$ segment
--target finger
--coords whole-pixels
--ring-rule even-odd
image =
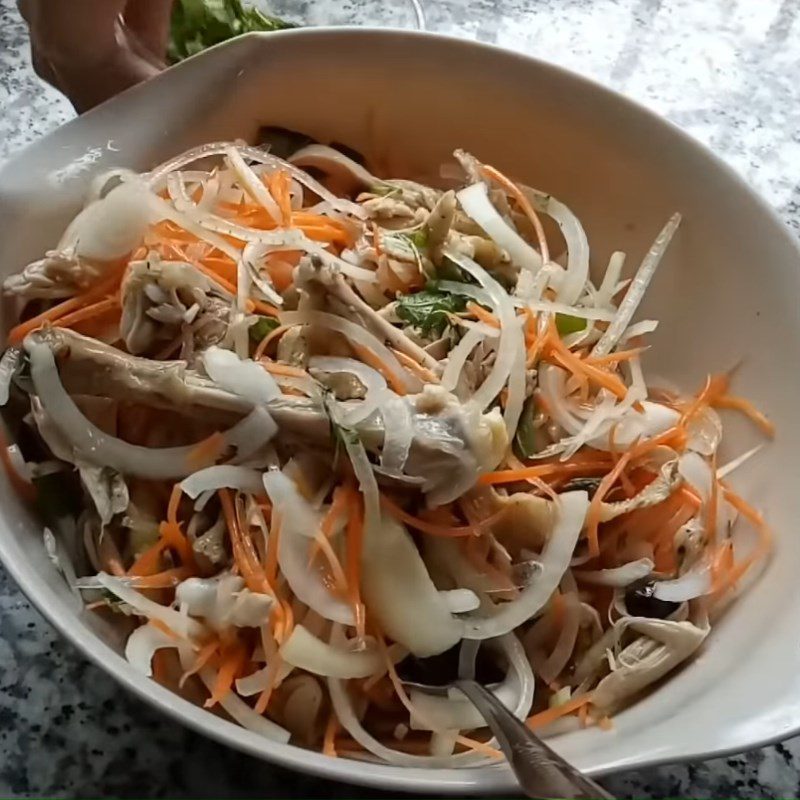
[[[118,49],[108,61],[103,62],[100,69],[94,67],[90,69],[72,68],[66,65],[53,65],[56,84],[60,90],[66,94],[78,112],[82,113],[127,89],[158,74],[159,69],[127,49]]]
[[[173,0],[128,0],[124,13],[124,21],[129,30],[147,50],[163,66],[165,62],[170,26]]]

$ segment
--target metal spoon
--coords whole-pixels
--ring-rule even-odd
[[[523,791],[528,797],[544,799],[558,798],[563,800],[614,799],[611,795],[595,782],[580,772],[554,751],[501,703],[496,696],[474,680],[459,679],[447,686],[433,686],[403,681],[404,685],[437,695],[446,694],[449,688],[456,687],[468,698],[483,717],[499,743]]]

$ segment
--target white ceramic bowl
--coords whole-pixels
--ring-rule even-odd
[[[735,481],[767,514],[776,531],[777,554],[759,580],[714,629],[699,658],[616,719],[613,732],[587,730],[554,739],[554,746],[577,766],[593,774],[663,762],[701,758],[754,747],[800,730],[800,539],[795,532],[800,513],[797,461],[800,450],[800,336],[798,248],[774,214],[735,174],[693,140],[635,104],[584,79],[536,60],[482,45],[423,34],[343,29],[298,31],[249,37],[215,49],[75,120],[18,155],[0,170],[0,271],[12,274],[51,245],[77,208],[91,174],[116,164],[142,170],[195,143],[254,135],[263,122],[350,144],[389,174],[433,174],[458,146],[565,200],[585,223],[596,264],[604,264],[613,248],[628,251],[634,264],[670,213],[681,210],[685,222],[651,289],[644,313],[662,320],[646,362],[648,373],[668,377],[687,388],[697,387],[709,370],[726,369],[742,359],[735,385],[774,419],[780,435]],[[199,709],[136,673],[120,656],[120,637],[78,607],[42,551],[41,525],[25,512],[4,482],[0,487],[0,557],[21,588],[45,616],[87,656],[137,694],[181,722],[242,751],[306,772],[398,790],[482,793],[512,789],[514,781],[504,766],[459,770],[408,769],[338,760],[265,740]],[[732,419],[724,452],[734,455],[751,445],[754,435],[741,421]]]

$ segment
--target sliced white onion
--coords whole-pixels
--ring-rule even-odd
[[[250,359],[240,359],[234,352],[212,345],[203,354],[203,365],[208,375],[218,386],[255,404],[263,404],[282,395],[274,378],[261,366]]]
[[[330,313],[317,311],[296,311],[280,313],[281,323],[287,325],[313,325],[338,332],[354,343],[367,348],[378,360],[384,364],[385,368],[399,380],[409,392],[419,391],[421,387],[420,381],[404,370],[392,352],[372,333],[348,320]]]
[[[257,495],[262,494],[264,489],[261,473],[255,470],[237,466],[227,465],[216,465],[195,472],[181,482],[181,490],[194,500],[202,493],[223,488],[231,488],[239,491]]]
[[[588,584],[616,587],[625,587],[634,582],[650,575],[654,567],[653,561],[648,558],[642,558],[622,565],[618,567],[598,570],[574,571],[574,575],[576,579]]]
[[[153,480],[183,478],[193,470],[190,466],[195,445],[167,448],[151,448],[133,445],[106,434],[90,422],[82,413],[62,385],[52,351],[47,345],[33,340],[29,337],[25,343],[31,365],[31,377],[37,394],[46,413],[80,456],[91,463],[113,468],[122,473]]]
[[[132,607],[137,613],[150,619],[158,620],[167,626],[179,636],[186,638],[196,638],[202,636],[206,630],[203,625],[172,608],[154,602],[138,591],[129,586],[122,580],[101,572],[96,577],[98,582],[101,586]]]
[[[735,470],[740,467],[758,453],[764,446],[764,444],[759,444],[721,467],[717,471],[716,477],[720,480],[724,479]]]
[[[317,675],[345,679],[369,677],[380,670],[383,664],[383,658],[375,645],[363,650],[350,650],[324,642],[301,625],[296,625],[289,638],[280,648],[280,656],[289,664]]]
[[[225,434],[226,442],[237,449],[236,460],[241,461],[245,460],[260,449],[276,435],[278,427],[274,420],[264,407],[256,406],[251,412]]]
[[[680,456],[678,463],[678,470],[680,474],[689,485],[695,489],[703,502],[707,501],[711,494],[714,478],[709,462],[696,452],[689,451]]]
[[[403,525],[390,516],[384,516],[377,527],[366,532],[362,557],[362,596],[366,605],[383,630],[392,640],[401,644],[417,657],[426,657],[444,652],[461,639],[462,625],[452,615],[433,582],[411,536]]]
[[[486,720],[463,694],[456,689],[451,689],[446,697],[432,695],[413,688],[409,693],[413,705],[418,708],[425,722],[411,718],[410,727],[415,730],[431,730],[430,723],[438,729],[471,730],[486,727]],[[491,688],[492,692],[514,716],[523,721],[527,717],[533,701],[535,682],[529,662],[523,648],[514,634],[508,634],[497,641],[508,663],[507,674],[502,683]]]
[[[380,459],[381,467],[389,472],[402,473],[410,451],[413,437],[413,425],[411,411],[406,401],[401,397],[394,395],[385,400],[381,405],[381,410],[384,426],[384,439]]]
[[[281,527],[278,548],[278,561],[281,571],[296,597],[324,618],[347,625],[353,625],[355,621],[352,608],[344,601],[334,595],[324,582],[323,576],[318,570],[309,568],[309,543],[318,534],[321,520],[320,514],[303,497],[292,480],[279,470],[273,470],[263,474],[263,484],[271,501],[281,517]]]
[[[497,245],[508,252],[513,262],[522,268],[534,273],[538,272],[542,265],[541,255],[518,234],[501,216],[490,200],[485,184],[479,182],[459,191],[456,196],[464,211],[476,224],[480,226]]]
[[[268,739],[282,743],[288,743],[291,733],[257,712],[234,692],[228,692],[219,702],[220,706],[228,713],[233,720],[243,727]],[[216,670],[210,667],[204,667],[197,673],[209,692],[213,692],[219,675]],[[193,668],[194,652],[191,648],[181,645],[178,650],[182,668],[187,671]]]
[[[480,607],[480,600],[476,594],[469,589],[457,589],[440,591],[439,593],[449,611],[453,614],[458,614],[465,613],[476,610]]]
[[[280,224],[282,220],[280,208],[264,184],[246,163],[240,154],[237,148],[231,145],[225,149],[225,155],[241,186],[252,199],[264,208],[275,223]]]
[[[309,360],[309,372],[319,371],[330,373],[346,372],[354,375],[366,390],[366,396],[355,407],[346,411],[341,422],[348,427],[364,420],[377,410],[380,404],[384,402],[389,395],[385,378],[378,371],[358,360],[344,357],[320,356],[312,356]]]
[[[658,327],[658,321],[654,320],[643,320],[639,322],[629,326],[621,337],[619,343],[623,344],[632,339],[641,336],[654,332]]]
[[[327,173],[336,172],[344,172],[366,187],[374,186],[383,182],[374,176],[363,166],[332,147],[319,144],[311,144],[299,150],[289,157],[289,162],[302,167],[319,169]]]
[[[17,443],[7,446],[6,451],[8,458],[10,464],[21,480],[27,483],[31,483],[33,477],[30,465],[25,461],[21,451]]]
[[[446,365],[441,378],[441,385],[444,390],[452,392],[457,386],[465,365],[476,346],[486,338],[482,331],[470,328],[454,348],[449,352]]]
[[[589,245],[584,229],[577,218],[570,209],[554,197],[522,185],[521,190],[535,206],[553,219],[559,226],[567,246],[567,261],[566,272],[561,279],[557,294],[557,300],[568,306],[574,304],[582,294],[589,277]]]
[[[284,169],[296,180],[339,211],[360,218],[366,218],[366,212],[358,204],[339,198],[306,173],[290,163],[256,148],[233,142],[239,154],[253,161],[275,169]],[[162,164],[146,176],[154,191],[158,191],[168,173],[200,159],[215,155],[226,155],[232,143],[228,142],[220,142],[206,144],[185,152]]]
[[[589,505],[588,494],[582,490],[559,494],[555,524],[540,558],[541,567],[535,578],[516,599],[498,607],[494,615],[483,619],[464,620],[464,638],[475,639],[485,639],[503,635],[512,631],[519,625],[535,616],[547,602],[569,567],[573,552],[584,524]]]
[[[473,260],[448,248],[444,253],[462,269],[473,277],[490,295],[493,309],[499,317],[501,331],[495,361],[487,377],[475,393],[471,400],[484,411],[508,382],[508,394],[503,416],[510,437],[514,435],[524,402],[524,373],[525,353],[524,336],[510,297],[500,284],[485,270]]]
[[[653,596],[660,600],[671,602],[683,602],[703,596],[711,591],[712,585],[711,573],[707,563],[703,562],[698,568],[693,568],[677,579],[665,581],[659,581],[654,584]]]
[[[125,656],[129,663],[147,677],[152,677],[152,660],[157,650],[177,647],[177,639],[168,635],[164,631],[149,624],[143,624],[130,634],[127,640],[125,648]]]
[[[625,262],[626,254],[620,251],[615,251],[611,256],[601,284],[594,297],[594,303],[597,308],[611,308],[613,298],[616,293],[619,280]]]
[[[639,306],[661,260],[681,221],[681,215],[676,213],[670,219],[659,234],[643,260],[620,305],[616,316],[592,350],[592,357],[598,357],[609,354],[617,344],[621,336],[630,324],[632,318]]]
[[[20,363],[22,352],[20,348],[16,347],[10,347],[4,352],[0,362],[0,407],[6,405],[8,401],[12,379]]]

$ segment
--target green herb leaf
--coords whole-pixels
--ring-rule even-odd
[[[448,323],[447,314],[463,311],[466,306],[466,298],[436,289],[434,284],[424,290],[416,293],[398,297],[396,311],[397,315],[404,321],[418,328],[423,336],[441,336]]]
[[[259,316],[257,320],[249,327],[249,335],[252,342],[259,343],[271,332],[279,326],[279,321],[273,317]]]
[[[585,330],[587,323],[585,319],[566,314],[556,313],[556,327],[561,337]]]
[[[534,424],[535,414],[536,410],[533,398],[529,398],[525,404],[518,425],[515,436],[515,443],[518,454],[521,458],[529,458],[536,454],[539,450],[539,437]]]
[[[425,229],[420,228],[420,229],[414,231],[410,234],[408,234],[408,238],[415,247],[419,249],[426,247],[428,242],[428,235]]]
[[[241,0],[177,0],[173,8],[171,24],[171,36],[168,51],[170,61],[174,63],[197,53],[211,46],[248,32],[264,31],[271,32],[296,26],[283,20],[265,15],[257,9],[243,6]]]

